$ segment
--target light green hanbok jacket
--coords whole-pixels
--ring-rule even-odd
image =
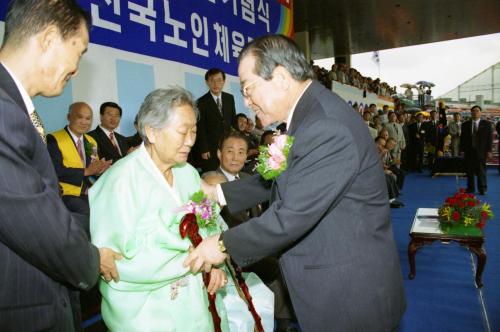
[[[98,247],[108,247],[122,254],[124,258],[116,262],[120,278],[119,283],[100,281],[100,290],[103,298],[101,309],[103,318],[108,328],[113,331],[213,331],[212,319],[207,309],[208,301],[201,274],[194,275],[182,265],[187,256],[190,243],[189,239],[181,239],[179,232],[179,223],[185,213],[179,210],[200,187],[200,179],[195,169],[187,163],[173,168],[174,186],[170,188],[142,145],[141,147],[106,171],[89,191],[91,240]],[[218,301],[217,306],[222,322],[223,331],[229,331],[226,312],[221,297],[217,295]]]

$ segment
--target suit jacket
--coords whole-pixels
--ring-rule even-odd
[[[197,100],[197,106],[200,114],[197,131],[197,139],[193,151],[195,163],[199,163],[202,168],[206,171],[211,170],[216,170],[219,164],[217,156],[217,150],[219,142],[223,135],[231,130],[236,113],[234,98],[231,94],[224,92],[221,93],[222,111],[222,115],[210,91]],[[201,153],[210,152],[211,157],[208,161],[200,160]]]
[[[252,217],[257,217],[259,214],[259,210],[257,206],[252,207],[252,208],[232,213],[231,213],[227,207],[222,208],[221,215],[227,224],[230,228],[234,227],[248,220]],[[240,179],[244,179],[250,176],[249,174],[243,172],[239,172]],[[220,167],[216,171],[221,174],[225,176]],[[227,176],[226,179],[228,181]]]
[[[296,138],[288,156],[288,168],[275,180],[271,192],[271,205],[262,215],[225,232],[224,241],[230,255],[239,264],[246,265],[266,256],[282,251],[280,264],[302,331],[391,331],[397,327],[405,309],[405,300],[400,265],[391,227],[387,188],[379,156],[363,121],[339,96],[326,89],[318,81],[313,81],[299,100],[294,112],[288,133]],[[235,211],[252,205],[269,197],[269,191],[257,175],[243,180],[221,184],[229,209]]]
[[[31,122],[19,91],[4,67],[0,65],[0,259],[2,265],[0,272],[0,330],[5,331],[73,331],[73,322],[67,287],[72,287],[88,290],[95,284],[99,275],[99,254],[97,248],[91,245],[82,226],[88,220],[84,216],[72,214],[67,210],[59,196],[58,180],[46,147]]]
[[[84,176],[84,168],[70,168],[65,166],[63,162],[63,156],[61,151],[54,136],[48,133],[47,138],[47,148],[59,180],[59,181],[71,184],[77,186],[82,186],[82,193],[88,188],[90,187],[90,182],[87,177]],[[91,162],[91,157],[86,153],[86,165],[89,165]],[[85,135],[82,135],[83,139],[83,146],[85,146],[89,143]],[[68,128],[67,125],[64,129],[68,134],[73,142],[74,143]],[[76,144],[74,144],[75,151],[77,149]]]
[[[426,129],[424,123],[420,123],[420,127],[418,130],[418,124],[419,123],[415,122],[409,125],[409,135],[410,145],[413,149],[417,149],[422,148],[423,150],[425,139],[425,133]],[[416,136],[418,135],[419,137]]]
[[[398,145],[397,145],[400,150],[405,148],[406,146],[406,142],[405,140],[403,128],[401,124],[394,122],[395,123],[391,123],[387,122],[384,126],[387,130],[389,134],[389,137],[396,139]]]
[[[487,153],[492,151],[492,126],[490,122],[486,120],[481,119],[478,126],[477,141],[477,146],[474,148],[472,145],[473,136],[472,138],[472,121],[470,120],[463,123],[461,132],[460,143],[460,150],[464,152],[466,158],[478,158],[478,160],[485,161],[487,157]]]
[[[88,135],[92,136],[96,140],[98,147],[98,154],[100,159],[104,158],[107,160],[113,160],[113,164],[118,160],[126,155],[129,148],[126,137],[114,131],[114,135],[118,143],[122,155],[119,154],[114,147],[111,141],[104,131],[98,126],[92,131],[88,132]]]
[[[437,143],[438,137],[438,125],[436,120],[436,124],[435,124],[431,121],[429,121],[424,123],[425,137],[425,143],[429,144],[436,147],[438,142]]]

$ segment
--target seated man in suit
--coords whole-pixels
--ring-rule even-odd
[[[248,145],[246,137],[240,132],[235,131],[223,136],[217,154],[221,166],[215,171],[223,176],[222,181],[218,181],[215,175],[210,172],[205,173],[203,177],[206,181],[211,183],[233,181],[242,178],[248,177],[249,175],[241,171],[247,156]],[[278,260],[274,257],[267,257],[258,262],[247,267],[245,270],[256,273],[273,292],[275,295],[275,316],[278,321],[278,327],[277,331],[288,331],[290,320],[294,319],[293,311],[290,299],[287,291],[282,280],[278,264]],[[221,215],[230,229],[260,214],[260,207],[256,207],[238,212],[232,213],[225,206],[221,211]]]
[[[113,102],[105,102],[100,107],[100,116],[101,124],[88,134],[93,137],[99,146],[98,153],[100,158],[104,158],[107,160],[112,160],[113,164],[115,162],[127,154],[129,149],[126,137],[121,135],[114,130],[119,126],[122,114],[122,110],[120,106]]]
[[[70,211],[89,215],[89,207],[87,191],[91,184],[90,176],[102,174],[111,164],[111,160],[107,161],[103,159],[99,160],[97,156],[98,147],[96,141],[85,133],[90,129],[93,113],[89,105],[84,102],[77,102],[70,105],[68,115],[68,126],[47,136],[47,147],[59,180],[59,184],[62,194],[63,201]]]

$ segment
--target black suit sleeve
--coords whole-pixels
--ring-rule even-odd
[[[59,196],[57,181],[47,150],[25,113],[21,112],[17,106],[5,100],[0,100],[0,170],[0,242],[26,261],[53,279],[83,289],[89,289],[97,281],[99,274],[99,254],[97,248],[92,245],[80,224],[82,216],[73,215],[67,210]]]
[[[78,186],[82,185],[84,178],[84,168],[69,168],[64,166],[62,154],[57,144],[56,140],[50,133],[47,137],[47,148],[59,180],[62,182],[69,183]]]
[[[258,204],[268,201],[270,197],[270,189],[271,187],[270,182],[263,180],[259,173],[254,175],[242,178],[238,181],[233,181],[221,183],[221,188],[227,203],[227,206],[231,213],[236,213],[254,207]]]
[[[207,137],[207,132],[208,128],[207,123],[207,109],[206,100],[205,96],[198,98],[197,107],[199,111],[199,118],[197,132],[197,136],[198,150],[200,154],[204,153],[209,152]]]

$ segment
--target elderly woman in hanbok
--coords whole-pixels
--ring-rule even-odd
[[[139,133],[145,142],[138,149],[112,166],[94,185],[88,194],[91,209],[90,224],[92,242],[100,247],[105,246],[122,253],[123,259],[116,261],[119,277],[119,282],[100,280],[100,290],[103,298],[101,308],[104,321],[111,331],[213,331],[214,327],[208,304],[207,290],[216,293],[216,304],[223,331],[253,331],[254,321],[244,302],[239,298],[232,279],[228,277],[224,268],[212,269],[209,286],[205,288],[201,274],[193,274],[183,266],[191,244],[188,238],[182,239],[179,230],[180,221],[185,213],[182,209],[194,193],[200,190],[200,179],[196,170],[186,162],[189,152],[195,141],[197,116],[194,102],[190,92],[181,88],[155,90],[147,96],[140,109],[138,116]],[[273,295],[255,275],[249,275],[246,280],[266,331],[273,331]],[[199,229],[202,236],[209,235],[207,229]],[[220,227],[226,227],[223,221],[219,216]]]

